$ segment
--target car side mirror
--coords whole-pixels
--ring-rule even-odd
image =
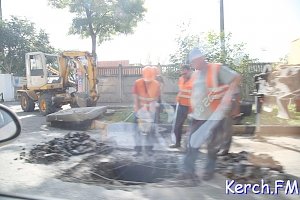
[[[21,126],[20,122],[18,118],[9,108],[5,106],[0,104],[0,147],[7,144],[11,142],[20,135],[21,131]]]

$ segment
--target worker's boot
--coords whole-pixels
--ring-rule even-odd
[[[201,182],[200,178],[194,173],[190,173],[184,172],[176,176],[176,180],[179,181],[180,185],[183,186],[181,185],[188,186],[196,186],[200,184]]]
[[[223,156],[227,155],[229,151],[224,149],[225,150],[221,150],[216,154],[219,156]]]
[[[137,152],[132,155],[135,157],[137,157],[142,155],[142,153],[141,152]]]
[[[145,147],[146,153],[148,156],[152,156],[154,154],[153,147],[154,146],[147,146]]]
[[[141,151],[142,153],[142,146],[135,146],[134,148],[136,152],[136,153],[132,155],[136,157],[138,156],[141,156],[142,155]]]
[[[170,148],[180,148],[181,146],[182,145],[175,143],[177,144],[173,144],[168,147]]]
[[[205,172],[202,177],[202,178],[204,181],[208,181],[214,178],[214,173],[212,172]]]

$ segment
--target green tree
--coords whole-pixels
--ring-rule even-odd
[[[245,43],[236,43],[232,42],[232,36],[231,32],[226,35],[213,32],[209,32],[204,39],[203,44],[203,49],[209,62],[222,63],[241,74],[243,78],[241,84],[241,94],[244,99],[249,98],[249,94],[251,93],[255,86],[253,80],[253,74],[249,73],[249,65],[257,62],[257,59],[251,58],[249,54],[248,54],[246,50]],[[220,37],[223,37],[225,44],[225,55],[222,51],[220,47]]]
[[[174,64],[182,64],[187,63],[187,57],[189,52],[193,47],[198,46],[199,46],[200,36],[196,35],[193,35],[187,32],[186,27],[187,27],[191,24],[189,23],[185,24],[184,22],[183,24],[179,26],[180,30],[179,34],[175,39],[177,46],[176,51],[172,54],[170,56],[170,62]]]
[[[42,30],[37,31],[33,23],[25,19],[21,19],[16,17],[12,17],[11,19],[4,21],[0,21],[0,50],[1,48],[0,57],[0,70],[5,73],[12,73],[23,76],[25,75],[25,54],[29,52],[36,51],[41,51],[49,53],[54,53],[54,48],[50,44],[49,39],[47,34]]]
[[[208,32],[208,33],[204,39],[201,43],[203,44],[203,49],[209,62],[213,62],[226,64],[234,70],[242,74],[246,73],[248,69],[248,65],[257,61],[257,59],[252,59],[246,51],[245,43],[233,43],[232,40],[232,35],[233,34],[229,33],[226,35],[221,35],[217,33],[213,32]],[[223,54],[221,49],[220,46],[220,37],[223,37],[225,42],[225,54]]]
[[[69,34],[77,34],[84,38],[90,37],[92,41],[92,54],[96,60],[96,52],[97,38],[100,45],[104,41],[109,40],[115,35],[121,33],[127,34],[133,32],[133,28],[136,27],[139,21],[143,20],[146,9],[143,6],[145,0],[48,0],[49,4],[57,8],[64,8],[68,7],[70,12],[75,14],[69,32]]]

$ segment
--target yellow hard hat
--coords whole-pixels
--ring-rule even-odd
[[[155,80],[156,76],[156,69],[150,66],[147,66],[143,68],[142,71],[143,79],[146,81],[151,81]]]

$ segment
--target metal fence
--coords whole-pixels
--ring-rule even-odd
[[[141,75],[142,73],[142,68],[144,67],[138,66],[133,66],[135,67],[129,66],[120,66],[122,65],[115,67],[108,67],[98,68],[98,76],[120,76],[118,75],[127,76],[132,76]]]
[[[253,74],[258,73],[259,73],[263,72],[264,68],[268,65],[272,65],[275,63],[266,62],[262,62],[264,63],[251,63],[248,67],[248,72],[251,73],[255,73]]]
[[[120,66],[104,67],[98,68],[98,76],[119,76],[120,74],[124,76],[132,76],[141,75],[142,73],[142,68],[145,66],[126,66],[118,65]],[[251,74],[255,74],[263,72],[264,69],[266,65],[271,65],[274,63],[253,63],[248,66],[248,68],[247,72]],[[174,73],[178,72],[178,70],[179,66],[175,65],[151,65],[159,68],[162,74],[167,75],[170,73]]]

